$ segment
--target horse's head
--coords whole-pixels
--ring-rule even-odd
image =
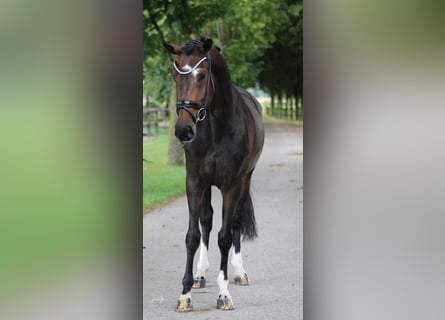
[[[184,46],[171,45],[164,42],[164,47],[171,53],[177,55],[177,60],[173,62],[173,74],[175,79],[177,100],[176,106],[178,118],[175,127],[175,134],[178,139],[183,142],[192,142],[196,136],[197,130],[197,124],[206,118],[208,104],[212,101],[214,93],[213,82],[211,78],[211,59],[209,51],[212,47],[212,39],[204,38],[200,38],[200,40],[194,40],[187,42]]]

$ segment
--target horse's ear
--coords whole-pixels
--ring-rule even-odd
[[[164,48],[168,51],[173,54],[178,54],[179,52],[178,48],[176,47],[178,46],[167,44],[169,43],[163,43]]]
[[[208,52],[211,48],[213,43],[213,40],[209,38],[205,38],[202,45],[204,50],[206,51],[204,52]]]

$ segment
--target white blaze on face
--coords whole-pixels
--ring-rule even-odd
[[[243,262],[241,254],[241,252],[237,253],[236,253],[233,251],[231,262],[233,269],[234,276],[244,276],[245,272],[246,273],[244,268],[243,267]]]
[[[199,259],[197,265],[197,270],[196,277],[205,277],[205,274],[209,267],[208,253],[208,249],[204,243],[202,239],[201,238],[200,247],[200,252]]]
[[[182,66],[181,70],[184,72],[187,72],[193,69],[192,68],[190,65],[186,64],[187,65]],[[195,78],[199,75],[199,69],[194,69],[196,70],[191,71],[191,75]],[[191,95],[192,89],[191,87],[187,93],[189,95]]]
[[[224,273],[221,269],[217,278],[217,282],[219,286],[219,294],[222,296],[226,296],[230,297],[230,294],[228,290],[228,280],[224,280]]]
[[[191,70],[193,68],[191,67],[187,64],[181,67],[182,71],[186,72]]]
[[[192,73],[193,77],[197,77],[199,73],[199,69],[195,69]]]

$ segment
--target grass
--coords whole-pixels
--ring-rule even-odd
[[[271,121],[279,123],[292,123],[296,124],[302,127],[304,122],[303,119],[298,120],[294,120],[284,119],[270,115],[263,113],[263,118],[265,118]]]
[[[167,201],[176,196],[183,194],[185,191],[185,177],[186,173],[185,166],[176,166],[168,164],[168,134],[161,134],[143,142],[143,156],[145,160],[143,166],[143,203],[144,211],[149,210]]]

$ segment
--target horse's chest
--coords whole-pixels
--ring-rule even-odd
[[[238,175],[240,166],[234,155],[228,152],[224,153],[218,152],[214,152],[207,156],[204,162],[203,172],[208,178],[211,184],[218,186],[222,185],[226,182],[232,179]]]

